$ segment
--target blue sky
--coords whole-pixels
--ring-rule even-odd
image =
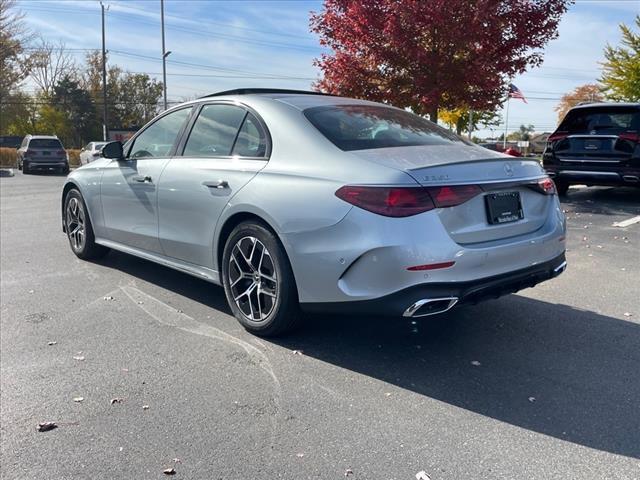
[[[166,49],[172,51],[167,66],[167,83],[169,100],[179,101],[226,89],[247,86],[263,86],[308,89],[319,73],[312,62],[322,51],[315,35],[308,31],[309,11],[319,11],[323,2],[298,0],[282,1],[239,1],[165,0]],[[537,131],[552,131],[556,123],[554,108],[560,96],[581,84],[593,82],[599,77],[599,63],[605,43],[616,44],[620,38],[618,23],[632,24],[634,15],[640,13],[640,0],[577,0],[560,23],[559,38],[549,43],[545,53],[545,64],[512,80],[523,92],[530,103],[512,99],[509,116],[509,130],[515,130],[521,123],[534,124]],[[145,72],[161,80],[160,0],[104,0],[109,7],[106,18],[107,48],[110,52],[110,61],[132,72]],[[81,60],[86,50],[101,48],[100,7],[98,0],[20,0],[19,5],[29,26],[50,41],[62,40]],[[504,130],[504,125],[494,133]]]

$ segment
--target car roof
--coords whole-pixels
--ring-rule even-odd
[[[30,139],[54,139],[58,140],[58,137],[54,135],[28,135]]]
[[[239,102],[241,103],[249,98],[256,98],[272,100],[281,102],[300,110],[320,106],[364,104],[373,105],[381,105],[378,103],[370,101],[339,96],[320,92],[299,90],[278,89],[264,88],[243,88],[239,89],[231,90],[211,94],[183,104],[182,105],[203,103],[212,100],[222,100]]]
[[[640,103],[626,102],[596,102],[592,103],[586,103],[574,106],[571,110],[577,109],[588,108],[596,108],[619,107],[633,107],[640,108]]]

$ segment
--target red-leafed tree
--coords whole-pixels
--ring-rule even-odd
[[[323,79],[316,83],[316,88],[331,93],[388,102],[401,107],[409,107],[418,114],[427,114],[436,121],[439,108],[467,108],[477,110],[492,110],[506,98],[506,84],[509,78],[531,67],[541,65],[543,58],[542,48],[557,35],[558,22],[572,0],[325,0],[323,11],[311,13],[311,29],[320,35],[320,43],[334,51],[330,54],[324,54],[315,62],[323,71]]]

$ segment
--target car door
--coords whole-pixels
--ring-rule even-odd
[[[162,253],[158,237],[157,186],[161,173],[174,150],[181,133],[187,123],[192,107],[187,107],[169,112],[156,120],[137,135],[127,145],[125,151],[126,158],[122,160],[111,160],[104,169],[101,181],[101,195],[105,232],[108,240],[149,252]]]
[[[166,255],[190,263],[214,269],[213,241],[217,220],[230,199],[266,165],[270,149],[266,127],[257,115],[238,105],[226,103],[204,104],[191,124],[190,131],[181,144],[180,154],[171,159],[162,175],[158,191],[159,233],[161,245]]]

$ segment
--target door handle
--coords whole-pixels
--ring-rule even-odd
[[[152,177],[150,176],[135,176],[131,178],[136,182],[141,183],[152,183]]]
[[[229,185],[227,181],[223,180],[218,180],[216,181],[206,181],[202,182],[202,186],[203,185],[210,188],[223,189],[229,188]]]

